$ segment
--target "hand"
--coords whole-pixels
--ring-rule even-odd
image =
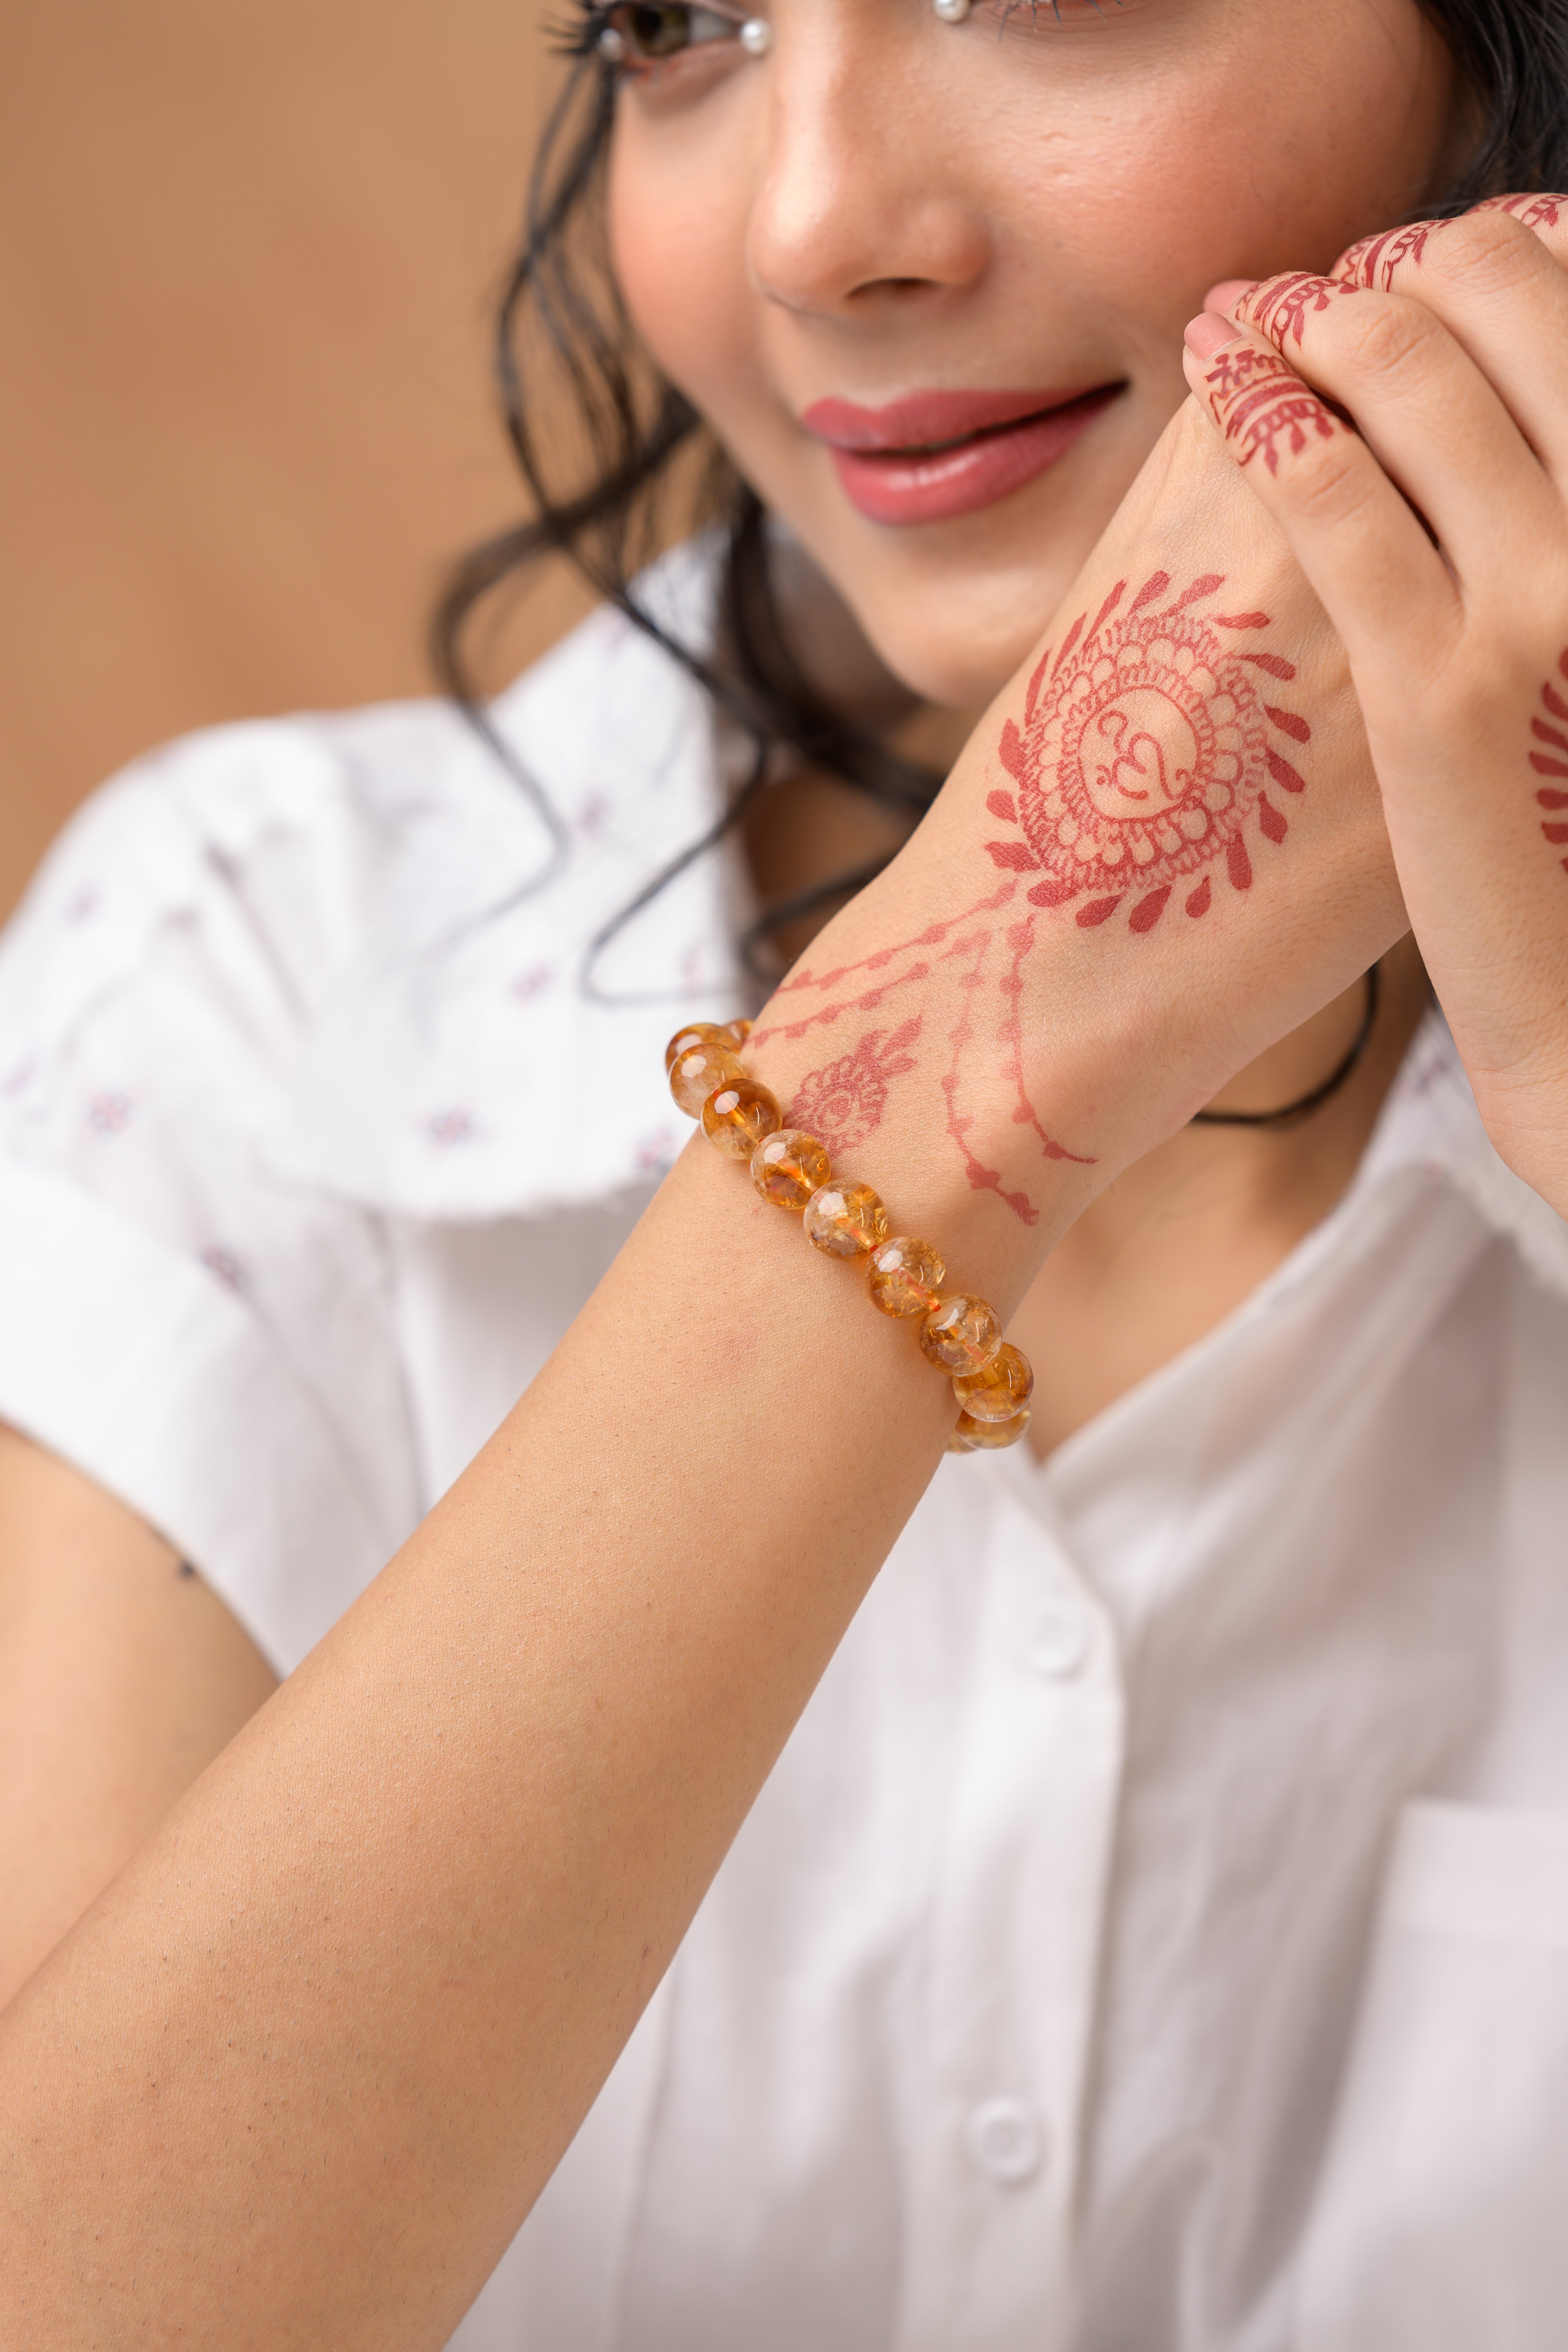
[[[1168,428],[1054,624],[975,731],[931,814],[890,868],[822,933],[760,1018],[751,1049],[792,1118],[896,1202],[916,1185],[950,1236],[970,1218],[1043,1254],[1092,1193],[1187,1119],[1237,1070],[1345,989],[1407,928],[1344,651],[1287,545],[1189,403]]]
[[[1212,293],[1209,311],[1189,330],[1189,379],[1242,476],[1285,535],[1346,647],[1410,919],[1495,1148],[1561,1213],[1568,1213],[1568,198],[1501,198],[1453,222],[1419,224],[1352,247],[1327,279],[1300,273]]]

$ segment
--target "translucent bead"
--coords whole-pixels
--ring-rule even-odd
[[[1026,1433],[1032,1416],[1032,1406],[1026,1405],[1004,1422],[977,1420],[966,1412],[961,1414],[946,1450],[952,1453],[998,1449],[1013,1445]]]
[[[920,1345],[930,1361],[951,1373],[971,1374],[985,1369],[1001,1346],[1000,1325],[993,1309],[983,1300],[957,1294],[941,1298],[927,1316],[920,1333]]]
[[[952,1384],[955,1396],[968,1416],[979,1422],[1000,1423],[1008,1420],[1029,1402],[1035,1381],[1027,1359],[1015,1347],[1005,1342],[981,1372],[956,1376]]]
[[[881,1200],[870,1185],[856,1181],[836,1180],[814,1193],[805,1209],[805,1231],[814,1244],[826,1253],[851,1258],[863,1256],[876,1249],[887,1238],[888,1216]]]
[[[750,1020],[742,1017],[724,1024],[730,1038],[737,1047],[743,1047],[752,1032],[753,1024]]]
[[[737,1038],[731,1026],[705,1023],[693,1023],[675,1034],[665,1048],[665,1066],[668,1076],[678,1059],[687,1053],[705,1045],[714,1045],[731,1053],[737,1052],[742,1040]]]
[[[828,1153],[818,1139],[802,1131],[780,1129],[764,1136],[752,1155],[751,1179],[760,1196],[776,1205],[797,1212],[805,1209],[832,1174]]]
[[[674,1062],[669,1076],[670,1091],[675,1101],[690,1118],[700,1118],[709,1096],[726,1086],[746,1082],[746,1074],[731,1045],[702,1045],[686,1052]]]
[[[872,1253],[868,1276],[868,1288],[873,1304],[889,1316],[905,1318],[926,1314],[938,1303],[946,1266],[930,1244],[913,1237],[900,1236],[887,1240]]]
[[[763,1138],[782,1126],[782,1114],[777,1099],[767,1087],[741,1073],[717,1088],[701,1106],[702,1127],[710,1140],[726,1156],[749,1160]]]

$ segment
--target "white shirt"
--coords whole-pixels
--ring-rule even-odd
[[[1543,2352],[1568,2333],[1568,1232],[1490,1151],[1441,1022],[1419,1034],[1347,1199],[1237,1315],[1037,1465],[1024,1453],[945,1461],[853,1625],[593,2115],[455,2344],[472,2352]],[[589,1003],[579,984],[585,942],[713,816],[716,755],[700,696],[648,641],[601,614],[501,699],[496,719],[572,829],[565,867],[531,891],[548,845],[517,785],[452,711],[425,705],[221,730],[153,756],[98,797],[62,840],[0,950],[0,1413],[122,1496],[193,1559],[281,1673],[295,1665],[479,1447],[605,1270],[685,1129],[664,1093],[660,1045],[679,1019],[731,1013],[743,998],[729,943],[743,893],[721,857],[700,864],[616,940],[597,976],[631,1003]],[[666,571],[671,613],[700,622],[700,567]]]

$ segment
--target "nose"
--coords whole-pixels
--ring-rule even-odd
[[[858,0],[799,0],[779,10],[775,42],[766,67],[765,142],[749,223],[747,261],[752,281],[766,297],[794,312],[834,320],[930,302],[972,285],[984,273],[991,253],[986,221],[967,179],[965,145],[951,118],[943,124],[942,26],[928,11]]]

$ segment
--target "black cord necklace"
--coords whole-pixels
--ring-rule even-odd
[[[1362,1025],[1343,1057],[1325,1080],[1296,1101],[1275,1109],[1257,1112],[1204,1110],[1194,1114],[1191,1123],[1278,1129],[1307,1118],[1342,1088],[1360,1061],[1373,1031],[1380,1001],[1380,977],[1376,963],[1365,972],[1365,1005]]]

